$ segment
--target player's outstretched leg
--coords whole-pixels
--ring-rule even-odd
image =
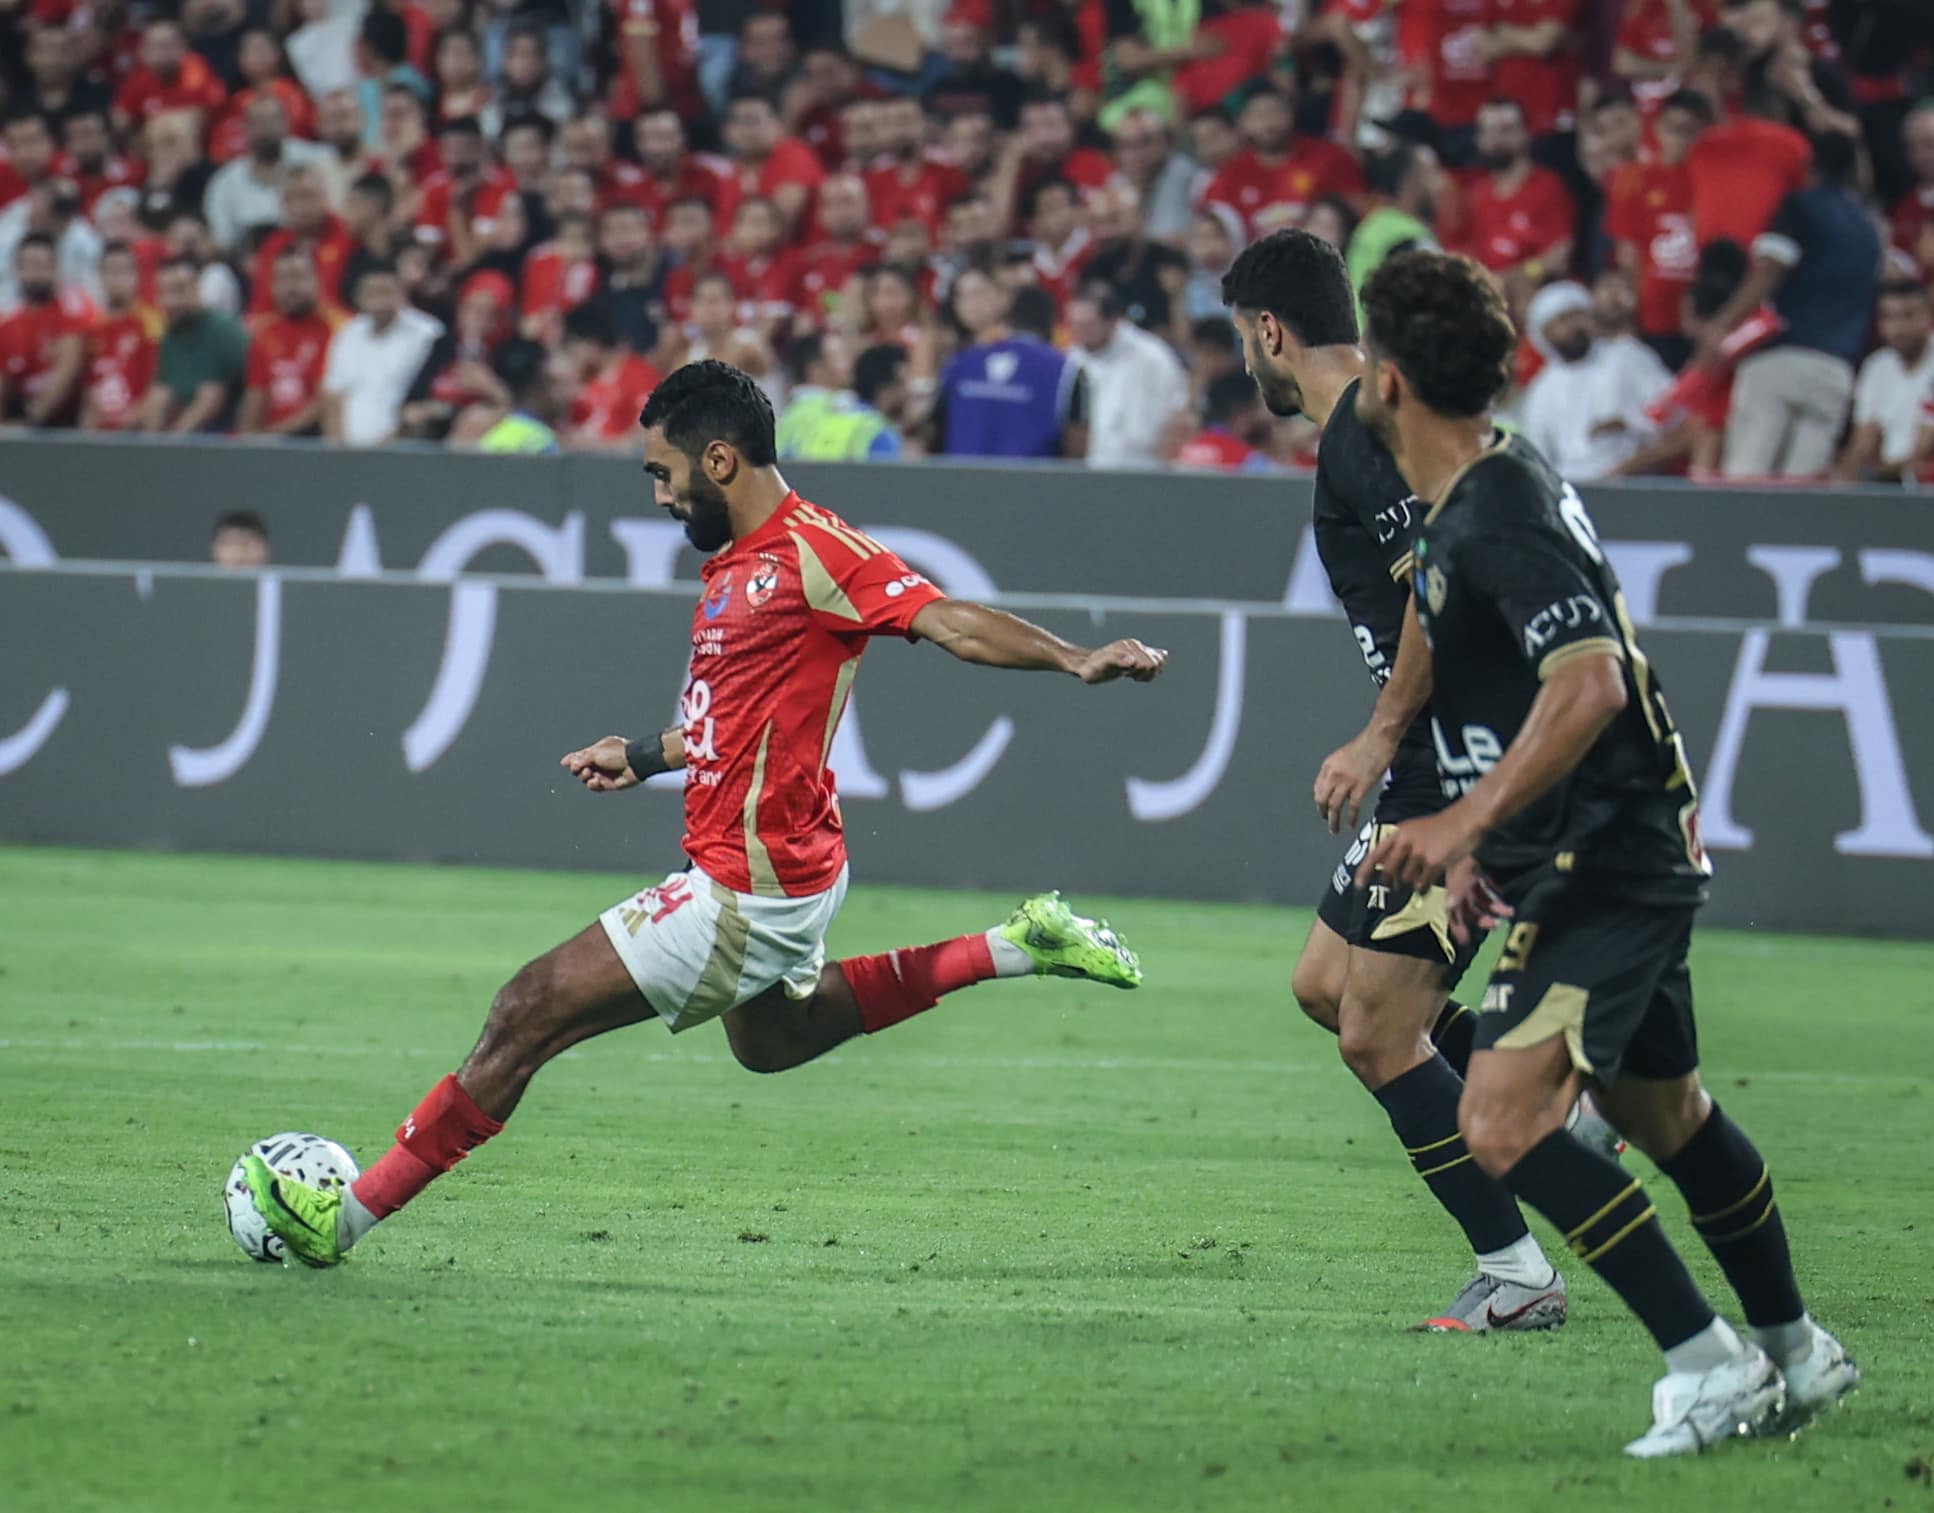
[[[1689,1206],[1692,1222],[1736,1293],[1753,1337],[1779,1367],[1786,1381],[1788,1404],[1783,1428],[1796,1428],[1858,1387],[1861,1372],[1839,1342],[1807,1315],[1792,1264],[1787,1236],[1767,1163],[1746,1135],[1705,1092],[1696,1073],[1667,1082],[1628,1075],[1600,1099],[1606,1111],[1679,1189]]]
[[[293,1254],[310,1266],[334,1266],[377,1223],[398,1210],[473,1149],[499,1132],[537,1070],[564,1050],[589,1038],[654,1016],[600,924],[596,924],[524,967],[497,992],[478,1043],[458,1071],[437,1083],[397,1130],[394,1145],[343,1193],[325,1192],[280,1177],[258,1160],[250,1159],[246,1171],[257,1209]]]
[[[816,990],[807,1000],[792,999],[779,987],[722,1016],[734,1054],[749,1069],[766,1073],[788,1070],[828,1052],[858,1034],[881,1032],[935,1006],[943,996],[986,980],[1027,976],[1063,976],[1132,990],[1143,981],[1139,961],[1108,923],[1076,915],[1056,892],[1027,899],[1000,927],[943,942],[841,961],[824,967]]]
[[[1770,1433],[1785,1411],[1785,1387],[1777,1366],[1758,1345],[1743,1340],[1712,1310],[1664,1233],[1643,1186],[1616,1163],[1580,1144],[1563,1127],[1579,1087],[1564,1036],[1554,1036],[1534,1045],[1474,1053],[1459,1117],[1464,1137],[1476,1161],[1562,1230],[1574,1253],[1616,1292],[1650,1332],[1666,1357],[1667,1375],[1654,1386],[1652,1429],[1625,1448],[1639,1458],[1693,1453],[1737,1435]]]

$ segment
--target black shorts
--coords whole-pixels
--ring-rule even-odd
[[[1335,870],[1317,909],[1318,917],[1351,947],[1436,962],[1443,966],[1445,990],[1453,990],[1484,944],[1481,936],[1460,947],[1449,934],[1445,889],[1435,886],[1417,894],[1407,887],[1389,884],[1377,873],[1368,886],[1359,887],[1354,880],[1357,867],[1383,833],[1395,824],[1380,805],[1376,817],[1364,826]]]
[[[1608,1086],[1623,1070],[1647,1079],[1672,1080],[1697,1070],[1698,1055],[1688,958],[1695,906],[1636,903],[1607,897],[1588,888],[1569,888],[1526,903],[1512,926],[1482,1002],[1475,1031],[1474,1050],[1532,1047],[1562,1034],[1577,1069]]]

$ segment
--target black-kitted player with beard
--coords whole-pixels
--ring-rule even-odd
[[[326,1267],[504,1125],[535,1072],[575,1043],[656,1016],[674,1033],[719,1018],[735,1057],[750,1070],[773,1073],[806,1063],[859,1034],[881,1031],[934,1007],[941,996],[992,978],[1057,974],[1133,989],[1142,979],[1136,958],[1105,924],[1076,916],[1056,893],[1029,898],[1003,925],[935,944],[828,962],[824,937],[847,892],[846,845],[828,756],[868,639],[889,634],[932,642],[959,659],[991,667],[1062,672],[1088,684],[1156,678],[1167,654],[1127,639],[1087,651],[1001,611],[948,597],[876,541],[792,491],[777,470],[773,411],[752,377],[723,363],[707,360],[678,369],[654,390],[642,414],[644,464],[657,500],[707,554],[678,727],[634,741],[611,735],[561,761],[594,794],[624,790],[659,772],[684,771],[687,869],[618,902],[580,933],[521,969],[498,991],[477,1044],[459,1069],[436,1084],[397,1132],[396,1144],[343,1192],[325,1192],[278,1175],[257,1157],[245,1158],[253,1200],[268,1224],[303,1262]]]
[[[1700,1085],[1688,958],[1693,919],[1712,872],[1698,837],[1698,800],[1684,748],[1581,499],[1526,441],[1496,432],[1489,411],[1508,384],[1517,337],[1495,284],[1471,260],[1415,251],[1387,261],[1364,286],[1370,365],[1354,396],[1358,417],[1383,441],[1426,510],[1411,556],[1417,612],[1429,642],[1433,735],[1452,803],[1383,833],[1358,872],[1415,888],[1447,881],[1453,930],[1511,920],[1509,936],[1481,1004],[1458,1122],[1475,1163],[1541,1212],[1644,1323],[1667,1358],[1649,1430],[1625,1449],[1640,1459],[1696,1452],[1735,1435],[1786,1431],[1855,1387],[1860,1375],[1837,1341],[1806,1316],[1766,1161]],[[1740,1299],[1751,1342],[1715,1314],[1671,1245],[1639,1180],[1568,1134],[1563,1122],[1586,1078],[1606,1115],[1683,1193],[1695,1226]]]
[[[1567,1318],[1567,1291],[1507,1191],[1473,1164],[1458,1135],[1456,1114],[1470,1039],[1470,1012],[1447,996],[1477,947],[1458,948],[1450,936],[1441,887],[1409,890],[1380,877],[1359,885],[1353,872],[1377,838],[1400,821],[1435,812],[1444,805],[1428,721],[1429,668],[1408,588],[1409,551],[1422,514],[1387,449],[1357,421],[1352,400],[1366,361],[1359,343],[1356,299],[1341,257],[1330,243],[1300,230],[1282,230],[1249,245],[1226,274],[1221,291],[1241,334],[1246,364],[1268,408],[1280,417],[1302,413],[1322,427],[1314,506],[1314,540],[1379,694],[1365,730],[1325,761],[1315,782],[1314,800],[1334,833],[1355,823],[1372,793],[1376,808],[1332,876],[1295,969],[1292,991],[1309,1017],[1338,1034],[1341,1057],[1385,1111],[1418,1175],[1463,1230],[1477,1259],[1478,1274],[1426,1329],[1475,1332],[1553,1328]]]

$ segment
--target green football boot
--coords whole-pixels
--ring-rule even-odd
[[[1025,900],[999,929],[1000,935],[1021,949],[1033,961],[1035,974],[1084,979],[1124,989],[1138,988],[1144,980],[1138,958],[1107,923],[1076,915],[1056,891]]]
[[[339,1192],[323,1191],[280,1175],[254,1154],[244,1157],[244,1173],[256,1210],[293,1256],[310,1267],[323,1268],[340,1264],[346,1253],[339,1241],[337,1221],[342,1202]]]

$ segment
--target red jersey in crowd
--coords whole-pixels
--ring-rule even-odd
[[[1172,460],[1178,466],[1233,471],[1255,470],[1264,460],[1255,449],[1221,427],[1211,426],[1204,429],[1181,444]]]
[[[737,297],[750,310],[747,318],[758,320],[782,318],[791,313],[798,282],[798,263],[791,249],[782,249],[766,256],[748,257],[728,252],[719,259],[719,268],[730,281]]]
[[[525,259],[522,270],[519,306],[525,318],[538,321],[546,326],[546,339],[555,340],[560,333],[562,314],[596,294],[600,276],[595,260],[570,256],[555,241],[543,243],[532,249]]]
[[[791,185],[802,186],[811,194],[826,177],[826,171],[810,148],[796,138],[786,137],[779,140],[769,155],[759,165],[731,164],[716,204],[715,225],[728,228],[739,204],[745,197],[755,195],[771,198],[778,189]]]
[[[1492,68],[1491,94],[1520,102],[1531,134],[1540,135],[1571,126],[1575,118],[1581,67],[1574,43],[1582,0],[1491,0],[1490,23],[1524,29],[1550,22],[1561,23],[1566,30],[1557,51],[1547,56],[1514,55],[1497,59]]]
[[[1469,187],[1465,199],[1463,249],[1488,268],[1501,271],[1542,255],[1574,234],[1575,207],[1563,181],[1550,171],[1534,165],[1514,193],[1502,194],[1493,175],[1480,175]]]
[[[167,81],[145,67],[135,67],[123,80],[113,99],[113,110],[138,125],[168,111],[183,109],[195,109],[205,112],[212,118],[220,111],[227,99],[227,89],[210,66],[198,54],[188,52],[175,78]]]
[[[908,634],[918,612],[943,597],[939,589],[870,537],[792,493],[765,524],[707,560],[702,570],[705,589],[694,611],[690,676],[680,704],[686,765],[684,852],[711,878],[737,891],[764,896],[805,896],[830,889],[847,863],[842,818],[828,756],[857,664],[873,634]]]
[[[1058,311],[1073,294],[1096,250],[1092,235],[1086,227],[1077,227],[1059,248],[1053,249],[1037,244],[1031,259],[1036,283],[1052,296]]]
[[[247,312],[252,316],[265,314],[272,309],[272,277],[275,260],[287,249],[307,241],[318,280],[320,297],[325,304],[343,305],[341,285],[346,264],[357,248],[356,240],[340,220],[331,215],[322,234],[313,238],[305,238],[292,228],[281,228],[269,234],[258,249],[251,268],[251,296]]]
[[[1693,196],[1691,176],[1686,166],[1642,161],[1619,166],[1607,179],[1607,231],[1619,243],[1632,245],[1637,255],[1637,328],[1646,335],[1675,334],[1681,329],[1681,302],[1696,273],[1698,246],[1692,223]]]
[[[99,315],[89,299],[76,290],[64,290],[46,305],[21,304],[0,323],[0,372],[6,379],[9,406],[15,410],[37,395],[66,338],[85,335]]]
[[[1677,62],[1682,69],[1691,59],[1679,57],[1679,39],[1673,29],[1671,7],[1667,0],[1626,0],[1614,46],[1648,61],[1661,64]],[[1665,98],[1682,86],[1680,78],[1674,77],[1661,80],[1632,80],[1631,87],[1635,101],[1646,116],[1654,114]],[[1686,0],[1693,17],[1692,35],[1695,39],[1717,20],[1714,0]]]
[[[265,90],[252,87],[242,89],[230,98],[221,118],[211,131],[208,155],[212,162],[224,163],[247,152],[245,114],[250,104],[263,93],[271,93],[282,102],[289,136],[301,138],[313,138],[316,124],[315,106],[306,92],[296,81],[285,76],[279,76],[270,80]]]
[[[458,203],[456,186],[448,172],[440,169],[424,182],[415,224],[415,233],[418,240],[448,255],[450,218]],[[468,192],[463,211],[474,234],[480,232],[483,224],[493,218],[506,197],[519,191],[517,181],[507,168],[493,166],[486,169],[480,182]]]
[[[344,317],[341,311],[329,306],[297,319],[272,311],[252,321],[245,373],[245,388],[264,395],[263,425],[272,427],[292,417],[310,405],[320,395],[330,341]]]
[[[61,176],[73,180],[79,190],[83,213],[91,216],[97,202],[104,193],[111,189],[125,187],[138,187],[145,181],[146,165],[139,159],[111,155],[104,160],[97,173],[84,172],[72,158],[64,154],[58,161],[57,173]],[[6,199],[4,188],[0,186],[0,204]],[[6,170],[0,166],[0,179],[4,179]]]
[[[638,418],[648,398],[661,381],[659,370],[644,357],[627,351],[614,365],[607,367],[582,386],[572,409],[570,424],[574,433],[603,440],[621,440],[636,433]]]
[[[851,243],[823,241],[806,248],[799,256],[796,264],[797,276],[794,303],[800,311],[815,320],[824,318],[854,275],[876,264],[880,255],[878,244],[869,239]]]
[[[1250,147],[1241,148],[1222,165],[1201,195],[1204,202],[1223,203],[1238,212],[1252,237],[1285,225],[1299,225],[1314,202],[1327,194],[1354,195],[1363,191],[1363,179],[1355,159],[1341,147],[1320,137],[1296,136],[1281,159],[1271,162]]]
[[[129,427],[154,380],[164,322],[157,309],[141,305],[125,315],[103,314],[86,335],[87,363],[83,379],[83,398],[92,408],[96,428],[115,432]]]
[[[888,159],[867,170],[863,177],[869,197],[873,225],[889,229],[908,216],[923,222],[932,233],[940,230],[948,203],[968,189],[968,178],[956,166],[929,156],[919,162],[910,177],[899,160]]]
[[[698,89],[697,58],[699,31],[695,0],[608,0],[617,22],[618,36],[614,50],[619,66],[610,91],[608,106],[613,118],[630,121],[647,103],[642,95],[630,63],[629,51],[632,39],[643,38],[653,49],[663,93],[660,103],[668,105],[687,121],[703,116],[705,108]]]
[[[1719,238],[1730,238],[1746,249],[1767,228],[1785,195],[1805,187],[1813,153],[1807,137],[1787,126],[1753,117],[1742,117],[1705,129],[1686,158],[1692,186],[1694,231],[1701,247]]]
[[[1934,221],[1934,183],[1910,191],[1897,201],[1891,216],[1891,241],[1894,246],[1911,255],[1917,255],[1921,238]]]
[[[643,208],[651,219],[655,231],[661,229],[669,205],[678,200],[692,198],[704,199],[716,207],[723,199],[731,168],[726,160],[706,154],[686,153],[675,178],[665,180],[641,169],[638,178],[618,191],[618,198]]]
[[[1412,106],[1425,110],[1440,126],[1459,127],[1472,125],[1482,104],[1492,96],[1491,71],[1479,47],[1489,20],[1491,0],[1406,0],[1399,37],[1405,60],[1424,78],[1424,93],[1411,99]]]
[[[1181,102],[1184,118],[1217,106],[1248,81],[1269,74],[1281,35],[1281,20],[1278,8],[1272,5],[1243,5],[1201,20],[1197,37],[1213,37],[1222,48],[1215,56],[1181,65],[1171,76],[1171,89]]]

